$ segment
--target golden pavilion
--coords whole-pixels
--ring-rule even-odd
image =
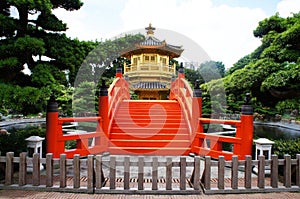
[[[182,47],[168,44],[165,40],[161,41],[154,36],[154,31],[155,29],[150,23],[149,26],[145,28],[147,33],[145,40],[141,42],[136,44],[132,47],[125,50],[121,55],[121,56],[131,60],[131,64],[129,65],[124,64],[124,74],[130,84],[131,89],[138,95],[138,99],[149,100],[163,100],[168,98],[170,86],[172,78],[176,75],[176,64],[170,65],[170,60],[179,57],[183,51]]]

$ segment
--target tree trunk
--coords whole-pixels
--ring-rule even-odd
[[[22,6],[17,8],[19,13],[19,26],[17,34],[18,37],[22,37],[26,35],[27,34],[28,26],[28,8],[24,6]]]

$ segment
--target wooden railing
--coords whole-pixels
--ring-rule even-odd
[[[252,156],[246,156],[245,160],[238,160],[238,156],[233,156],[231,160],[225,161],[224,156],[220,156],[217,161],[212,161],[210,156],[205,156],[204,171],[201,180],[203,187],[204,193],[208,194],[231,193],[255,193],[278,192],[300,192],[300,155],[297,155],[296,159],[291,159],[291,155],[285,155],[283,159],[278,159],[278,155],[272,155],[271,160],[266,160],[264,156],[259,156],[257,160],[252,160]],[[225,168],[230,168],[231,178],[225,178],[225,173],[224,175]],[[212,170],[217,170],[217,179],[212,179]],[[283,180],[279,181],[280,177],[279,175],[280,167],[282,167],[283,175]],[[257,176],[252,173],[253,166],[258,168]],[[267,177],[265,173],[266,169],[270,169],[270,177]],[[239,168],[243,168],[243,172],[239,172]],[[292,181],[292,176],[295,176],[295,181]]]
[[[202,188],[205,194],[249,193],[286,192],[300,192],[300,154],[293,160],[290,155],[285,155],[284,159],[278,159],[278,156],[272,155],[271,160],[266,160],[264,156],[259,156],[257,160],[252,160],[252,156],[246,156],[245,160],[238,160],[238,156],[233,156],[231,160],[225,160],[224,156],[220,156],[217,160],[212,160],[210,156],[205,156],[203,161],[198,157],[193,158],[180,157],[180,160],[169,157],[165,159],[154,157],[150,158],[130,156],[113,156],[89,155],[84,160],[76,153],[72,159],[67,158],[66,154],[61,154],[59,158],[53,158],[53,154],[47,154],[45,158],[40,158],[40,154],[34,154],[32,158],[27,157],[27,152],[20,153],[20,157],[14,157],[14,152],[9,152],[4,156],[0,156],[0,164],[5,164],[5,179],[0,182],[0,189],[14,189],[29,190],[52,191],[80,193],[95,193],[122,194],[126,193],[135,194],[199,194]],[[258,168],[257,175],[252,172],[253,166]],[[40,164],[45,166],[45,172],[40,171]],[[27,172],[27,166],[32,166],[32,172]],[[266,169],[270,169],[270,176],[265,175]],[[166,171],[162,174],[157,174],[162,170]],[[151,173],[146,175],[145,170]]]
[[[171,73],[174,74],[175,72],[175,67],[171,65],[167,65],[158,63],[141,63],[140,64],[136,64],[126,65],[128,66],[124,67],[124,71],[125,73],[130,72],[151,72],[155,71]]]
[[[86,159],[80,159],[80,155],[74,155],[73,159],[67,159],[65,154],[61,154],[59,159],[53,158],[53,154],[47,154],[45,158],[40,158],[39,154],[34,154],[32,158],[28,158],[25,153],[21,153],[19,157],[14,157],[14,153],[10,152],[0,158],[0,164],[5,162],[6,172],[4,183],[0,182],[0,189],[20,189],[24,190],[29,189],[48,191],[96,193],[100,193],[119,194],[123,193],[142,194],[147,194],[151,193],[160,194],[200,194],[200,158],[195,156],[194,161],[186,161],[186,157],[181,157],[179,161],[173,161],[171,157],[166,158],[166,160],[160,160],[162,158],[154,157],[148,162],[149,158],[140,157],[134,158],[128,156],[121,158],[115,156],[107,157],[103,157],[100,155],[88,155]],[[150,178],[144,174],[145,168],[151,169],[151,174]],[[40,173],[40,164],[45,165],[46,170],[45,174]],[[27,165],[33,165],[33,173],[27,173]],[[174,173],[174,168],[179,168],[179,178],[175,179],[172,177],[174,174],[178,175],[178,171]],[[165,170],[163,178],[158,174],[163,167]],[[18,174],[14,170],[14,163],[19,165]],[[117,170],[124,174],[121,176],[117,176]],[[192,182],[189,177],[192,175],[193,170],[193,178]],[[188,174],[187,168],[191,168]],[[80,171],[86,171],[85,174]]]

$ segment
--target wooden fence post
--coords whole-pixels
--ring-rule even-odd
[[[110,169],[109,167],[110,173],[109,172],[110,179],[110,189],[115,189],[116,172],[116,157],[112,156],[110,158]]]
[[[125,190],[129,190],[130,180],[130,157],[126,156],[124,159],[124,188]]]
[[[233,189],[237,189],[238,187],[238,156],[232,156],[232,160],[231,175],[231,188]]]
[[[276,155],[272,155],[271,158],[271,187],[274,188],[278,188],[278,156]]]
[[[166,166],[166,190],[172,190],[172,158],[168,157],[167,159]]]
[[[186,158],[184,157],[180,157],[180,190],[186,190]]]
[[[5,181],[5,185],[11,185],[13,181],[14,166],[13,161],[14,156],[14,152],[7,152],[6,155],[6,166]]]
[[[144,179],[144,157],[139,157],[138,160],[138,190],[143,190],[144,186],[143,185],[144,181],[143,177]]]
[[[60,167],[60,188],[65,188],[66,186],[66,179],[67,181],[66,174],[66,154],[61,154],[60,157],[59,165]]]
[[[202,179],[203,177],[202,182],[204,182],[204,187],[206,190],[210,190],[211,188],[211,181],[210,183],[211,179],[211,157],[209,156],[205,156],[204,168],[204,172],[202,177]]]
[[[48,153],[47,155],[46,153],[46,187],[52,187],[53,185],[53,155],[52,153]]]
[[[289,155],[284,155],[284,184],[286,188],[290,188],[291,186],[291,156]]]
[[[251,155],[246,155],[245,166],[245,177],[244,175],[245,180],[244,185],[246,189],[251,189],[252,183],[252,177],[251,179],[252,171],[252,159]]]
[[[73,161],[73,167],[74,171],[73,174],[74,172],[73,176],[74,174],[73,181],[73,187],[75,188],[79,188],[80,186],[80,155],[78,154],[74,154]]]
[[[300,187],[300,154],[297,154],[296,157],[297,162],[296,167],[296,185]]]
[[[39,186],[40,184],[40,154],[38,153],[34,153],[33,156],[33,160],[32,158],[33,164],[33,171],[32,176],[33,182],[33,186]]]
[[[87,187],[88,193],[93,193],[94,191],[94,155],[88,155],[87,160]]]
[[[26,159],[27,157],[27,153],[25,152],[21,152],[20,155],[19,170],[19,186],[23,186],[26,185],[26,181],[27,165]]]
[[[224,189],[224,179],[225,165],[225,161],[224,156],[219,156],[218,161],[218,189]]]
[[[102,188],[103,184],[105,179],[104,180],[104,176],[102,168],[102,156],[100,155],[96,155],[96,176],[95,174],[96,178],[96,188],[98,189]]]
[[[195,156],[194,161],[194,169],[192,178],[192,182],[193,184],[194,190],[200,190],[200,158],[199,156]]]
[[[258,188],[264,188],[265,186],[265,156],[261,155],[257,158],[259,159],[258,166]]]
[[[153,161],[152,170],[152,190],[157,190],[158,188],[157,182],[158,180],[158,159],[157,157],[153,157],[152,163]]]

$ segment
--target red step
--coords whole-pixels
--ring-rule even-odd
[[[134,154],[165,155],[180,155],[187,154],[190,150],[190,144],[188,127],[184,118],[179,104],[177,101],[165,100],[166,101],[158,100],[130,100],[128,101],[124,101],[119,107],[112,123],[110,135],[110,145],[109,150],[111,154],[126,154],[130,153]]]
[[[151,138],[151,140],[164,140],[169,139],[170,141],[170,137],[173,138],[175,138],[179,140],[189,140],[189,136],[185,133],[172,133],[162,134],[164,133],[157,134],[154,136],[149,137],[149,134],[145,133],[137,133],[133,135],[131,135],[123,133],[113,133],[110,135],[110,139],[123,139],[125,140],[141,138]]]
[[[127,155],[143,155],[160,156],[164,155],[169,156],[175,156],[188,155],[190,152],[190,148],[170,147],[169,148],[165,147],[162,148],[158,147],[145,147],[141,148],[137,147],[110,147],[110,154]]]
[[[189,147],[190,145],[189,140],[158,140],[140,139],[135,139],[137,140],[132,139],[128,140],[124,139],[110,139],[111,143],[119,147]]]

